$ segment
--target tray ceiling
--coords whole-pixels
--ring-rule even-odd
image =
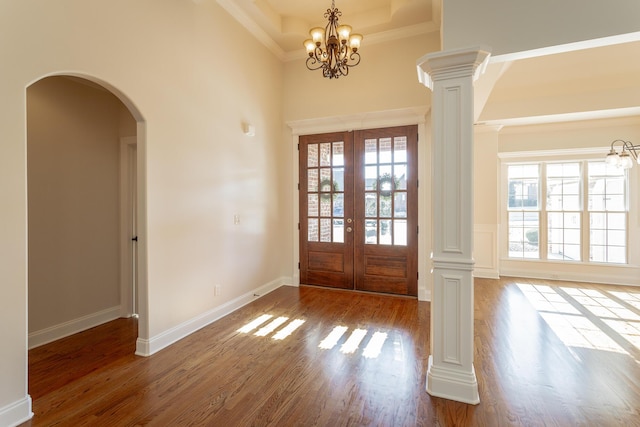
[[[331,0],[217,0],[221,5],[273,51],[284,59],[296,55],[304,55],[303,41],[308,38],[309,29],[318,26],[324,27],[327,21],[323,15],[331,6]],[[439,30],[441,0],[335,0],[335,6],[343,13],[339,23],[351,25],[354,32],[364,35],[364,44],[376,39],[375,35],[382,33],[387,37],[395,37]]]

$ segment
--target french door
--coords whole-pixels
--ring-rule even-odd
[[[301,136],[299,149],[300,177],[300,283],[333,287],[417,296],[417,125],[390,128]]]

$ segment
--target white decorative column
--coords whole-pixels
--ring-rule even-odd
[[[472,258],[473,242],[473,80],[480,74],[489,56],[489,51],[478,48],[430,53],[417,61],[419,80],[433,91],[432,104],[433,175],[433,286],[431,304],[431,351],[427,375],[427,392],[432,395],[471,404],[479,404],[478,388],[473,364],[474,342],[474,305],[473,272],[474,262]]]

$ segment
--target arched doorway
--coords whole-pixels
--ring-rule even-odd
[[[80,75],[51,75],[32,83],[27,89],[27,163],[29,250],[29,349],[118,318],[140,313],[136,338],[147,337],[146,293],[144,260],[133,263],[134,245],[141,245],[131,240],[136,221],[144,223],[143,211],[133,210],[144,196],[144,183],[137,180],[137,164],[144,161],[143,155],[137,163],[130,158],[144,142],[144,123],[141,115],[130,100],[115,88],[100,80]],[[139,310],[134,309],[134,294],[140,299]],[[129,271],[122,266],[131,265]]]

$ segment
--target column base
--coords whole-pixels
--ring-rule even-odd
[[[462,372],[458,370],[434,365],[432,356],[430,354],[427,375],[426,390],[430,395],[469,404],[476,405],[480,403],[477,382],[473,365],[471,372]]]

